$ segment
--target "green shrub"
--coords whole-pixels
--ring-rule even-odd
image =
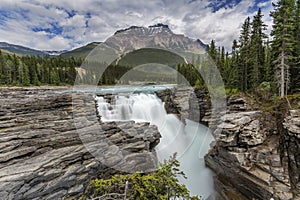
[[[122,175],[119,174],[115,175],[109,179],[100,179],[92,180],[88,186],[82,199],[101,197],[117,195],[120,199],[139,200],[156,200],[179,199],[187,199],[196,200],[200,198],[196,196],[190,196],[189,192],[185,185],[179,183],[177,177],[182,176],[186,178],[183,172],[179,170],[179,163],[176,159],[176,154],[167,161],[165,160],[163,164],[160,164],[160,168],[153,173],[148,174],[138,173]]]

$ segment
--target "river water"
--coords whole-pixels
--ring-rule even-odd
[[[181,178],[179,177],[180,182],[186,185],[192,195],[198,195],[203,197],[203,199],[213,199],[214,188],[213,185],[213,174],[209,169],[205,167],[204,160],[204,156],[208,151],[210,147],[210,144],[214,139],[207,127],[189,120],[187,120],[185,126],[174,114],[167,114],[162,101],[153,93],[127,93],[115,95],[113,100],[109,103],[102,97],[97,96],[98,108],[102,121],[124,121],[133,120],[137,122],[150,122],[150,124],[156,125],[162,136],[160,143],[156,148],[156,150],[159,161],[167,159],[177,151],[177,157],[181,164],[180,168],[186,175],[188,179]]]

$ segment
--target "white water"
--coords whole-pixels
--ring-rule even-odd
[[[107,103],[103,97],[97,97],[98,104],[98,108],[102,121],[124,121],[133,120],[137,122],[149,122],[157,126],[162,136],[160,143],[156,148],[157,154],[159,161],[162,161],[169,158],[175,152],[177,152],[178,157],[177,157],[181,164],[181,170],[187,175],[188,179],[180,178],[181,183],[185,184],[191,192],[192,195],[200,195],[205,198],[207,198],[214,192],[213,187],[212,172],[205,167],[203,158],[209,149],[209,145],[213,139],[207,128],[197,123],[188,120],[186,126],[173,114],[167,114],[164,107],[164,103],[154,94],[149,94],[139,93],[141,94],[119,95],[111,103]]]

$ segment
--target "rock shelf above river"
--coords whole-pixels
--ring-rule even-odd
[[[0,88],[0,97],[0,199],[57,199],[61,198],[70,199],[79,198],[90,180],[99,177],[106,177],[118,171],[106,166],[93,155],[101,147],[103,158],[108,163],[121,165],[126,160],[126,171],[145,170],[154,170],[157,164],[154,147],[159,141],[160,135],[156,127],[145,123],[124,122],[112,123],[100,123],[97,118],[93,94],[83,93],[74,93],[70,88],[64,87],[54,88],[42,87],[40,88]],[[116,157],[108,155],[111,149],[106,149],[103,138],[109,138],[113,144],[111,148],[121,152]],[[99,125],[106,130],[104,134],[99,134]]]

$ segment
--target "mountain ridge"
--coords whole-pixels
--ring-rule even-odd
[[[48,55],[44,51],[38,50],[31,48],[19,45],[9,43],[5,42],[0,42],[0,49],[1,49],[5,50],[14,54],[23,55],[28,55],[43,56],[41,57]]]
[[[3,52],[7,51],[6,53],[16,54],[20,56],[42,56],[40,57],[49,56],[57,56],[67,51],[68,50],[61,50],[63,51],[55,50],[50,51],[44,50],[40,50],[24,46],[10,43],[6,42],[0,42],[0,50],[4,51]]]
[[[40,57],[48,56],[52,57],[61,56],[66,58],[73,57],[79,57],[84,59],[96,46],[103,43],[121,52],[127,52],[141,48],[149,47],[152,48],[161,48],[173,50],[188,51],[197,51],[202,50],[206,51],[208,46],[199,39],[193,39],[186,36],[182,34],[176,34],[165,24],[159,23],[148,27],[138,26],[131,26],[127,28],[118,30],[110,37],[106,41],[102,42],[91,42],[87,44],[74,49],[69,50],[57,51],[47,51],[39,50],[20,45],[12,44],[5,42],[0,42],[0,49],[22,56],[42,56]]]
[[[200,39],[193,39],[186,36],[182,34],[176,34],[170,29],[168,25],[160,23],[146,27],[138,26],[134,26],[116,31],[113,36],[109,37],[104,43],[122,52],[136,50],[140,48],[150,47],[157,48],[163,48],[167,50],[188,51],[192,51],[207,50],[207,45],[203,43]]]

